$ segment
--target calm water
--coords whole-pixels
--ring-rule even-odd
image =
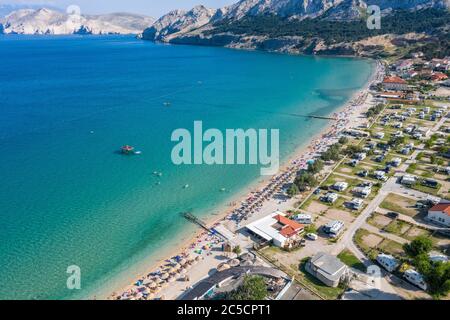
[[[127,37],[54,37],[2,36],[0,40],[0,146],[3,152],[0,163],[0,258],[2,270],[0,274],[0,298],[50,299],[84,297],[101,287],[107,286],[124,275],[131,276],[147,263],[161,257],[162,252],[186,239],[195,228],[179,216],[180,211],[192,210],[196,215],[205,216],[216,213],[218,205],[225,203],[259,177],[259,166],[176,166],[171,163],[171,132],[177,128],[192,128],[194,120],[201,120],[206,128],[280,128],[281,155],[285,157],[328,124],[322,120],[312,120],[290,116],[285,113],[328,115],[343,104],[368,78],[372,68],[371,63],[363,60],[302,57],[201,47],[157,45]],[[66,289],[66,268],[70,265],[81,266],[83,290],[74,292]],[[127,157],[117,154],[116,150],[125,144],[131,144],[143,152],[141,156]],[[153,176],[154,171],[162,171],[163,177]],[[162,105],[170,100],[170,108]]]

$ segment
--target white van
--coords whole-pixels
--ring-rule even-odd
[[[380,254],[379,254],[376,259],[377,262],[388,271],[391,272],[392,272],[397,269],[397,268],[399,265],[398,261],[392,255]]]
[[[305,224],[312,224],[312,216],[307,214],[299,214],[294,218],[298,223]]]
[[[410,282],[423,290],[425,290],[427,289],[427,285],[422,275],[416,271],[412,269],[407,269],[404,274],[404,278]]]

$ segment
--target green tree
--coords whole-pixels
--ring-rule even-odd
[[[419,236],[409,243],[404,245],[404,249],[407,254],[412,257],[416,257],[420,255],[426,254],[431,251],[431,250],[433,246],[432,240],[427,237],[423,236]]]
[[[361,146],[357,145],[350,145],[346,147],[345,153],[348,155],[352,156],[356,154],[356,153],[360,153],[364,151],[363,150]]]
[[[425,279],[429,287],[430,292],[437,297],[446,296],[450,291],[450,263],[436,262],[431,268],[425,275]]]
[[[340,136],[339,143],[343,145],[344,145],[348,143],[349,141],[349,139],[347,137],[343,136],[341,138]]]
[[[259,276],[245,276],[242,285],[235,290],[231,292],[226,296],[226,300],[264,300],[267,296],[268,292],[267,291],[267,286],[263,277]]]
[[[316,186],[318,182],[314,175],[309,172],[302,170],[304,171],[300,171],[295,180],[294,183],[298,188],[301,192],[305,191],[309,188]]]
[[[315,161],[308,164],[308,166],[307,171],[313,174],[317,174],[318,173],[322,170],[324,166],[324,162],[321,160],[319,159]]]
[[[233,252],[239,256],[240,255],[242,251],[240,246],[238,244],[237,246],[233,248]]]
[[[296,184],[292,184],[288,189],[287,191],[287,195],[292,198],[293,197],[299,193],[300,191],[297,185]]]

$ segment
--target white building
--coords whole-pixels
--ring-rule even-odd
[[[348,267],[343,263],[336,257],[329,254],[323,252],[319,252],[310,259],[306,265],[306,270],[328,286],[333,287],[337,287],[346,274]]]
[[[442,202],[438,204],[429,209],[427,217],[429,220],[447,227],[450,227],[450,203],[442,203]]]
[[[406,81],[397,76],[392,76],[390,77],[385,77],[382,84],[385,90],[406,90],[408,89],[408,85]]]
[[[379,254],[376,259],[377,262],[387,270],[387,271],[392,272],[397,269],[398,265],[399,267],[399,262],[391,255],[383,254]]]
[[[303,232],[304,226],[294,221],[289,219],[281,212],[275,212],[270,215],[253,222],[246,226],[247,230],[254,235],[264,240],[271,242],[276,246],[281,247],[289,247],[293,242],[297,240],[297,235]]]

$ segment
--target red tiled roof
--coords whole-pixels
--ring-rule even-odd
[[[280,223],[284,225],[280,232],[280,234],[286,237],[290,237],[296,234],[300,230],[304,228],[304,226],[303,225],[296,222],[281,215],[278,215],[273,218],[276,220]]]
[[[391,76],[389,77],[385,77],[383,81],[383,83],[391,83],[406,84],[407,82],[399,77],[397,76]]]
[[[447,75],[443,73],[438,72],[434,74],[431,77],[432,80],[444,80],[448,79],[448,76]]]
[[[440,211],[444,212],[448,215],[450,215],[450,203],[441,203],[432,207],[429,211]]]

